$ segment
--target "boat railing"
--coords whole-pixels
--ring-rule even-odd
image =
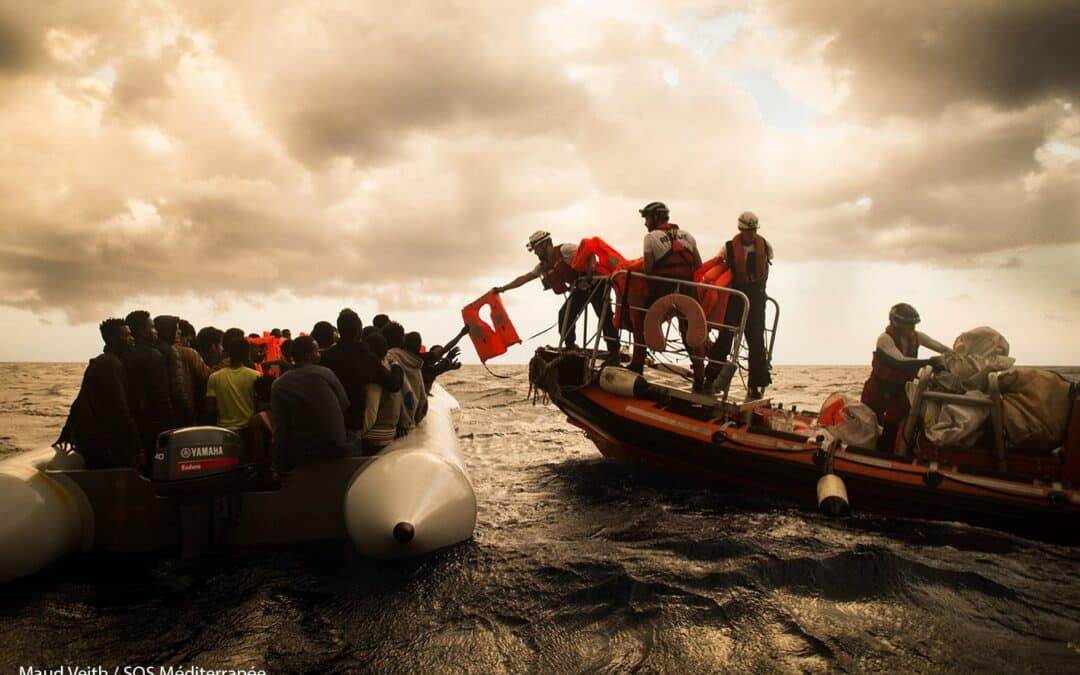
[[[665,325],[665,349],[659,353],[637,341],[644,333],[640,329],[636,338],[634,330],[617,327],[619,348],[628,347],[632,354],[635,347],[644,347],[652,357],[654,366],[689,379],[690,369],[685,366],[699,359],[707,366],[711,364],[722,367],[728,360],[738,368],[745,359],[744,337],[749,307],[747,296],[739,290],[705,283],[674,279],[624,270],[608,276],[585,277],[584,283],[592,283],[589,298],[572,315],[568,312],[560,329],[559,348],[563,347],[571,325],[581,322],[585,338],[581,344],[589,346],[590,356],[584,365],[588,372],[601,368],[607,355],[602,326],[614,310],[612,301],[618,302],[623,317],[636,315],[641,318],[650,308],[631,301],[628,291],[613,299],[613,291],[620,276],[625,278],[624,288],[628,289],[632,280],[663,284],[673,293],[690,295],[700,302],[702,292],[711,292],[728,296],[728,302],[738,299],[741,303],[741,311],[736,314],[738,322],[726,323],[730,314],[726,311],[719,317],[706,317],[706,327],[710,341],[719,338],[721,330],[733,333],[732,345],[728,355],[709,355],[712,342],[708,341],[703,354],[693,356],[687,352],[679,330],[679,318],[675,317]],[[774,307],[772,324],[766,326],[768,352],[771,359],[779,315],[779,304],[769,297],[768,301]],[[591,311],[587,311],[597,293],[602,294],[604,301],[603,316],[590,331]],[[731,383],[719,381],[713,394],[725,400]]]

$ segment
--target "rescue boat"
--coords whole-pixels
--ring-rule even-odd
[[[236,434],[214,427],[195,427],[162,434],[149,478],[132,469],[84,470],[80,456],[47,448],[0,461],[0,582],[27,576],[66,556],[78,553],[137,553],[177,550],[184,556],[196,556],[227,547],[286,544],[333,539],[349,541],[361,554],[380,559],[415,556],[470,539],[476,522],[477,500],[457,447],[456,419],[459,404],[439,384],[434,385],[427,416],[411,434],[392,443],[372,458],[312,458],[299,465],[285,484],[268,485],[247,461]]]
[[[1051,539],[1076,541],[1080,535],[1080,399],[1071,401],[1071,417],[1062,447],[1037,456],[1005,445],[999,428],[986,429],[984,444],[971,448],[937,447],[925,440],[918,425],[918,410],[923,401],[935,398],[962,405],[999,407],[986,424],[1000,426],[1000,398],[969,398],[926,391],[931,369],[924,369],[912,386],[916,397],[912,414],[894,453],[853,446],[834,438],[819,422],[817,411],[783,409],[768,398],[736,402],[728,397],[730,381],[715,383],[716,389],[705,394],[686,387],[687,368],[663,363],[687,358],[685,350],[670,339],[664,344],[647,343],[655,367],[642,375],[602,359],[598,330],[591,349],[539,348],[530,365],[530,384],[545,395],[609,458],[655,467],[706,483],[758,491],[818,507],[829,515],[846,515],[850,508],[943,520],[959,520]],[[616,310],[666,321],[669,311],[655,312],[615,293]],[[608,288],[624,289],[650,281],[650,277],[625,270],[612,277]],[[726,325],[713,315],[706,320],[708,330],[728,329],[736,332],[736,354],[745,322],[745,311],[741,321]],[[697,287],[697,296],[738,291],[682,281],[681,285]],[[779,305],[775,306],[767,343],[771,358]],[[663,327],[645,326],[646,334],[662,333]],[[727,372],[734,372],[736,363],[726,362]]]

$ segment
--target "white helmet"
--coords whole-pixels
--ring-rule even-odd
[[[551,234],[548,232],[539,230],[530,235],[527,245],[527,250],[534,251],[542,242],[546,241],[551,242]]]
[[[756,230],[758,227],[758,218],[753,212],[748,211],[741,213],[738,219],[738,229],[743,230]]]

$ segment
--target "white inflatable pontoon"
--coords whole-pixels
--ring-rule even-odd
[[[374,457],[308,459],[296,469],[288,481],[278,489],[250,488],[242,483],[227,488],[163,496],[150,480],[132,469],[84,470],[79,455],[62,454],[48,448],[0,461],[0,583],[28,575],[71,553],[95,551],[118,553],[177,549],[194,554],[209,547],[277,544],[348,538],[362,554],[376,558],[409,557],[461,542],[473,535],[477,507],[474,492],[457,447],[456,422],[458,402],[439,385],[434,385],[426,418],[411,434],[395,441]]]

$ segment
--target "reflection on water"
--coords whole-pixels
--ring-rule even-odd
[[[30,663],[188,663],[212,667],[263,666],[275,671],[624,671],[634,669],[693,672],[724,670],[1079,670],[1080,661],[1080,557],[1071,549],[959,524],[858,515],[847,521],[830,521],[796,505],[755,495],[700,489],[603,459],[554,407],[529,405],[523,367],[495,368],[512,379],[496,381],[479,368],[467,367],[446,377],[445,383],[463,404],[461,443],[481,507],[474,541],[419,560],[385,564],[356,559],[337,544],[248,552],[199,570],[162,557],[72,560],[34,578],[5,586],[0,608],[0,672]],[[82,365],[0,365],[0,453],[52,441],[78,384]],[[814,409],[831,390],[859,391],[866,368],[778,368],[774,398]]]

